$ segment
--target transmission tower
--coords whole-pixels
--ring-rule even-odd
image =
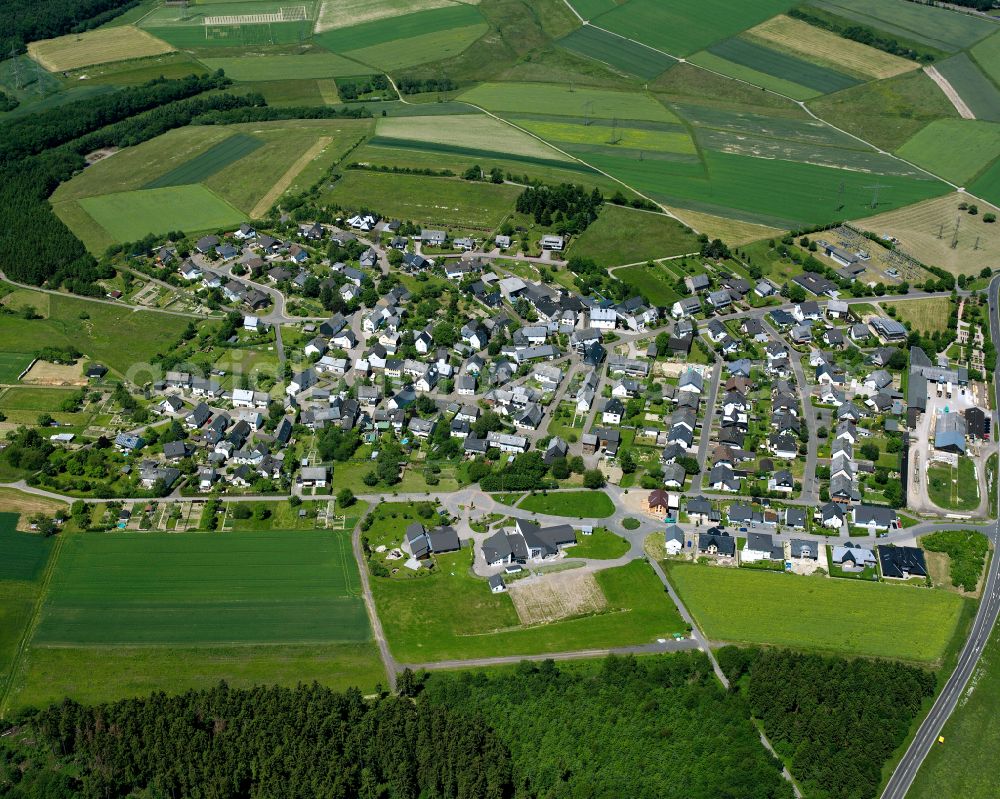
[[[875,184],[864,187],[864,188],[873,190],[871,208],[876,209],[878,206],[878,198],[880,190],[890,188],[888,185],[882,184],[877,180]]]
[[[619,144],[622,139],[618,132],[618,128],[617,117],[613,117],[612,134],[609,144]]]
[[[961,218],[960,214],[956,219],[956,223],[952,240],[950,245],[953,250],[957,247],[959,239],[959,233]]]
[[[12,72],[14,80],[15,89],[23,89],[24,85],[22,82],[21,69],[21,63],[17,56],[18,55],[16,46],[12,45],[10,54],[9,56],[12,67]]]
[[[585,126],[590,126],[592,123],[591,115],[592,115],[593,102],[588,100],[584,106],[584,122]]]
[[[841,181],[838,186],[837,199],[837,211],[843,209],[844,205],[844,199],[845,185],[844,181]]]
[[[937,237],[938,240],[943,239],[943,230],[944,224],[940,222],[939,227],[939,231]]]
[[[977,235],[973,249],[975,251],[979,250],[980,248],[979,243],[980,245],[980,237],[978,236]]]

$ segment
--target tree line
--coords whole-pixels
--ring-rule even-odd
[[[0,36],[0,58],[6,58],[13,48],[16,52],[23,52],[25,44],[70,33],[78,33],[100,26],[138,4],[140,0],[33,0],[27,3],[22,0],[0,0],[0,17],[5,23],[3,32]]]
[[[295,797],[433,799],[503,799],[514,794],[510,752],[481,718],[437,704],[384,695],[367,702],[355,688],[339,694],[319,684],[234,690],[223,683],[216,687],[169,697],[163,693],[103,705],[85,706],[68,700],[27,717],[19,746],[0,749],[0,794],[17,799],[76,797],[111,799],[140,795],[166,797],[195,796],[231,799],[267,796]]]
[[[727,647],[717,652],[719,664],[744,698],[777,751],[810,799],[873,799],[877,796],[883,765],[904,740],[923,703],[934,694],[936,679],[932,672],[892,661],[836,658],[781,650]]]
[[[811,7],[807,10],[801,7],[791,8],[787,13],[792,17],[837,34],[844,38],[864,44],[894,55],[921,62],[932,62],[937,58],[935,54],[910,42],[902,43],[894,38],[867,26],[850,23],[845,19],[818,10]]]

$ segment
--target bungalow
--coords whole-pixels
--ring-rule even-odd
[[[327,467],[321,466],[305,466],[301,468],[300,477],[300,481],[303,486],[321,487],[326,487],[328,478]]]
[[[498,449],[503,452],[514,453],[522,453],[527,450],[528,440],[522,436],[506,434],[498,432],[488,432],[486,441],[489,447]]]
[[[842,546],[834,546],[832,552],[832,562],[845,571],[859,572],[870,566],[874,566],[876,561],[875,553],[859,544],[848,542]]]
[[[898,579],[908,579],[914,576],[927,577],[927,569],[925,557],[923,550],[916,547],[879,545],[876,550],[883,577]]]
[[[425,229],[421,231],[420,238],[422,244],[441,247],[444,246],[447,240],[447,232],[440,230],[435,230]]]
[[[561,252],[564,248],[565,244],[565,240],[563,236],[555,235],[544,235],[542,238],[540,243],[543,250]]]

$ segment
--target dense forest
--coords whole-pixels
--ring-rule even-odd
[[[367,702],[357,690],[339,694],[316,684],[289,689],[274,687],[234,690],[225,686],[169,697],[162,693],[89,708],[67,700],[39,713],[28,721],[16,746],[0,750],[0,795],[14,799],[59,799],[71,797],[114,799],[132,796],[237,799],[244,797],[290,797],[428,799],[499,799],[514,794],[510,753],[479,717],[431,703],[390,696]]]
[[[544,185],[528,186],[516,200],[516,212],[532,216],[536,223],[546,227],[554,225],[559,232],[567,234],[574,234],[582,232],[595,220],[603,202],[603,197],[599,189],[595,188],[592,192],[587,192],[582,186],[564,183],[554,186]]]
[[[512,671],[490,674],[475,672],[433,675],[418,698],[487,720],[512,754],[518,796],[571,797],[721,799],[760,799],[792,796],[791,787],[781,779],[779,765],[761,745],[741,697],[726,693],[716,681],[706,657],[699,653],[683,653],[660,658],[609,658],[599,664],[522,663]]]
[[[852,660],[803,654],[782,650],[742,649],[727,647],[718,652],[719,663],[735,686],[739,684],[753,714],[810,799],[872,799],[877,796],[883,765],[903,742],[924,701],[934,694],[936,681],[932,672],[890,661],[858,659]]]
[[[103,24],[138,4],[140,0],[29,0],[0,0],[0,17],[5,23],[0,39],[0,57],[8,57],[12,49],[20,53],[27,43],[71,33],[78,33]]]

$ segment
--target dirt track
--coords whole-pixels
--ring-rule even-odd
[[[948,80],[938,72],[936,68],[932,66],[928,66],[923,69],[927,75],[941,88],[962,118],[967,119],[973,119],[977,118]]]
[[[322,137],[299,158],[261,199],[252,210],[250,216],[255,219],[263,217],[278,198],[292,183],[302,170],[332,142],[332,137]]]

